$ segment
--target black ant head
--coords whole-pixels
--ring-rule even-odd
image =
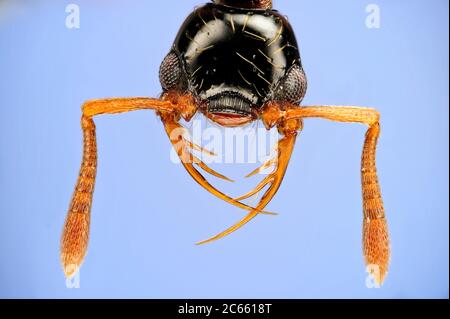
[[[186,20],[179,31],[172,50],[163,61],[160,71],[160,78],[162,86],[165,91],[173,90],[192,93],[196,97],[200,110],[213,120],[224,125],[234,126],[244,124],[256,118],[259,111],[266,102],[272,101],[300,103],[306,91],[306,80],[301,63],[296,38],[288,21],[276,11],[256,9],[244,9],[230,6],[232,4],[247,3],[252,1],[214,1],[218,4],[208,4],[195,10]]]

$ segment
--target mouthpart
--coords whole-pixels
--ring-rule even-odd
[[[234,127],[244,125],[254,120],[255,116],[252,107],[252,103],[244,97],[238,94],[230,92],[226,92],[209,98],[207,99],[206,116],[213,121],[223,126]]]

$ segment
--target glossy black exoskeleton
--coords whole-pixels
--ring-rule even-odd
[[[269,9],[242,8],[213,3],[209,3],[197,9],[189,15],[181,27],[170,52],[163,61],[160,71],[160,79],[164,91],[176,90],[192,93],[195,97],[200,110],[210,118],[221,124],[233,124],[240,125],[255,118],[262,105],[268,101],[284,101],[292,103],[300,103],[306,91],[306,80],[301,63],[296,37],[287,19],[277,11]],[[230,118],[236,119],[230,122]]]

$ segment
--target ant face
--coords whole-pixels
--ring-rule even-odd
[[[193,12],[186,20],[179,31],[172,49],[161,64],[160,79],[164,91],[172,90],[191,93],[195,96],[199,109],[209,118],[222,125],[233,126],[242,125],[256,119],[261,108],[267,101],[277,101],[295,103],[300,103],[306,91],[306,79],[301,64],[296,40],[293,32],[287,20],[275,11],[268,10],[240,9],[214,4],[207,4]]]
[[[198,184],[213,195],[234,206],[248,211],[247,215],[238,222],[224,231],[196,244],[205,244],[227,236],[242,227],[260,214],[274,214],[264,210],[277,192],[284,178],[298,134],[305,118],[319,118],[340,122],[368,124],[361,160],[361,175],[363,199],[363,248],[365,260],[376,283],[380,285],[387,273],[390,257],[389,236],[377,173],[375,156],[377,143],[380,133],[379,114],[375,109],[350,106],[299,106],[306,91],[306,80],[302,67],[295,37],[287,20],[276,11],[271,10],[271,0],[214,0],[211,4],[196,9],[184,22],[169,53],[163,61],[160,70],[160,77],[163,93],[160,98],[141,97],[100,99],[84,102],[81,122],[83,133],[83,154],[80,172],[68,213],[61,242],[61,260],[67,277],[72,276],[80,266],[86,253],[89,234],[90,215],[97,165],[97,147],[94,117],[103,114],[115,114],[140,110],[154,110],[160,118],[168,137],[187,172]],[[245,177],[251,177],[273,167],[272,171],[252,190],[241,196],[233,198],[213,186],[201,173],[198,168],[217,178],[228,181],[232,180],[209,167],[194,153],[215,154],[191,141],[185,127],[179,122],[182,118],[187,121],[199,110],[210,119],[223,126],[240,126],[259,118],[267,129],[276,128],[281,136],[276,145],[277,154]],[[243,201],[256,195],[261,198],[254,206],[248,205]]]

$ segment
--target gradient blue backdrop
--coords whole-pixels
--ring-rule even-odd
[[[93,209],[89,253],[81,271],[81,288],[67,289],[59,261],[59,238],[81,159],[80,104],[89,98],[159,94],[158,68],[184,18],[201,0],[177,1],[32,1],[0,1],[0,297],[148,297],[207,298],[224,297],[315,298],[449,297],[448,118],[449,114],[448,67],[448,2],[444,0],[306,1],[275,1],[276,7],[288,16],[298,37],[310,87],[304,104],[332,104],[374,106],[382,113],[382,133],[378,154],[378,167],[392,239],[392,260],[389,274],[382,289],[368,289],[365,285],[366,276],[361,250],[361,199],[359,165],[365,126],[338,124],[320,120],[307,120],[282,187],[268,208],[281,213],[278,217],[260,216],[244,228],[223,240],[199,247],[192,244],[225,228],[241,218],[244,213],[211,196],[194,183],[183,168],[169,161],[170,146],[159,121],[151,111],[98,118],[99,168]],[[240,177],[251,168],[243,165],[215,165],[242,183],[224,188],[236,196],[251,186]],[[81,29],[72,31],[65,27],[65,6],[70,3],[79,4],[81,11]],[[369,29],[365,27],[366,5],[377,3],[381,10],[381,29]]]

